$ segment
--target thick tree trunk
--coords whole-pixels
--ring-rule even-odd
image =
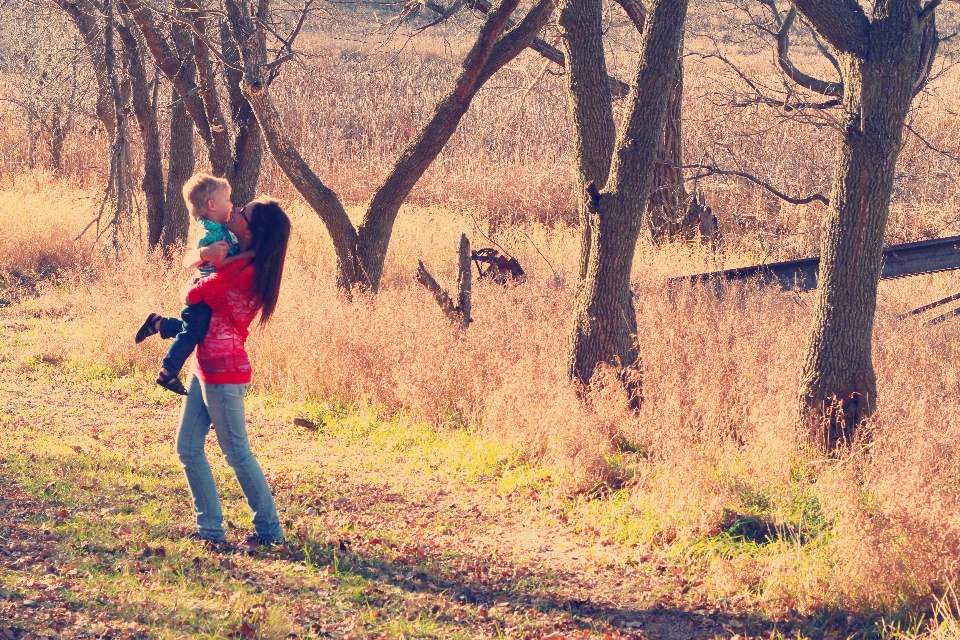
[[[366,285],[373,291],[378,291],[393,226],[400,207],[418,181],[452,136],[476,93],[484,82],[528,46],[546,23],[553,10],[553,0],[544,0],[528,13],[524,20],[508,34],[498,40],[510,15],[519,3],[515,0],[506,0],[490,13],[471,52],[464,60],[461,73],[448,93],[436,106],[430,119],[406,148],[384,181],[374,194],[358,231],[358,260]]]
[[[636,336],[636,318],[630,281],[634,253],[650,188],[670,95],[675,86],[679,51],[687,5],[687,0],[658,0],[650,7],[644,30],[637,73],[628,99],[631,109],[624,128],[617,137],[609,177],[602,191],[594,182],[585,183],[586,223],[583,229],[581,274],[574,300],[573,326],[568,355],[568,371],[571,378],[588,384],[598,365],[605,363],[618,368],[620,377],[626,382],[631,405],[639,406],[639,355]],[[561,15],[561,24],[568,41],[575,120],[577,116],[577,96],[591,88],[579,82],[574,72],[576,54],[581,42]],[[572,0],[587,10],[595,25],[601,9],[599,0]],[[581,157],[581,174],[586,178],[583,167],[588,166]],[[590,143],[581,130],[582,145]],[[600,36],[595,26],[588,35]],[[602,55],[602,50],[595,49],[594,57]],[[592,46],[595,41],[591,36],[586,43]]]
[[[568,81],[568,93],[573,111],[574,138],[577,166],[581,188],[581,198],[578,206],[581,236],[579,266],[578,290],[584,285],[593,243],[593,233],[599,225],[584,187],[591,184],[601,186],[607,183],[616,131],[613,115],[611,90],[605,62],[602,37],[602,4],[597,0],[567,0],[559,5],[558,25],[566,50],[566,77]]]
[[[195,170],[194,135],[194,123],[183,102],[177,102],[181,97],[174,87],[171,98],[175,103],[170,110],[170,128],[166,199],[166,216],[163,227],[162,243],[165,249],[185,243],[188,236],[190,219],[182,193],[182,186]]]
[[[242,59],[236,42],[229,30],[229,25],[225,20],[221,25],[222,56],[237,68],[223,67],[223,78],[228,92],[231,117],[235,133],[234,144],[233,170],[231,174],[231,183],[234,202],[239,204],[248,202],[255,197],[261,171],[264,147],[259,125],[249,103],[242,93]]]
[[[165,199],[159,126],[143,61],[143,53],[137,38],[127,22],[126,17],[121,14],[120,18],[116,23],[116,30],[124,47],[126,64],[131,83],[133,109],[138,124],[144,157],[144,174],[141,184],[146,202],[146,214],[148,226],[148,243],[152,249],[160,244],[165,215]]]
[[[837,51],[843,80],[842,132],[837,148],[830,204],[823,221],[818,296],[802,374],[799,403],[816,440],[828,449],[853,438],[858,425],[876,409],[877,383],[872,358],[872,333],[885,230],[903,127],[912,96],[920,55],[919,2],[908,0],[878,1],[872,23],[854,2],[847,6],[847,17],[819,13],[816,3],[806,0],[796,5]],[[837,32],[846,22],[854,27],[849,33]]]

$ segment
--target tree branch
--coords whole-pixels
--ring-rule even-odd
[[[870,21],[856,0],[791,0],[791,4],[804,15],[814,29],[836,50],[853,53],[861,57],[866,57],[868,53],[869,41]]]
[[[692,165],[676,165],[677,168],[684,169],[697,169],[699,173],[684,180],[686,181],[694,180],[715,175],[728,175],[741,177],[765,189],[780,199],[792,204],[802,205],[817,201],[825,205],[829,205],[829,198],[819,193],[804,197],[790,197],[768,183],[759,179],[752,175],[741,171],[720,169],[720,168],[698,164]]]
[[[538,37],[528,46],[548,60],[562,67],[566,64],[565,55],[562,51]],[[614,97],[620,98],[624,97],[629,93],[630,85],[613,77],[609,77],[610,89]],[[491,8],[490,0],[474,0],[473,7],[485,15]],[[433,0],[427,0],[423,5],[435,13],[442,15],[447,9]],[[513,29],[516,23],[510,20],[507,27]],[[624,0],[625,2],[637,4],[637,0]]]
[[[795,67],[789,58],[789,32],[797,16],[797,8],[791,8],[783,22],[777,36],[777,58],[779,66],[790,79],[800,86],[825,96],[837,98],[843,98],[843,87],[842,83],[822,81],[802,72]]]
[[[502,35],[493,47],[481,73],[477,81],[477,86],[482,86],[491,76],[517,56],[524,49],[528,47],[530,42],[545,25],[550,18],[554,10],[554,0],[540,0],[517,25]]]
[[[647,12],[643,4],[637,0],[615,0],[624,10],[633,23],[639,33],[643,33]]]
[[[922,9],[918,15],[918,21],[922,22],[932,16],[937,7],[942,3],[942,0],[930,0]]]
[[[937,147],[930,142],[913,128],[909,122],[903,126],[909,131],[926,147],[930,150],[946,158],[959,165],[960,165],[960,157],[952,154],[947,151]]]

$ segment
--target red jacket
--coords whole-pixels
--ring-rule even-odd
[[[221,268],[213,275],[199,279],[187,293],[188,304],[204,302],[210,306],[213,312],[206,336],[198,346],[195,353],[193,370],[205,384],[245,384],[250,382],[252,370],[244,345],[248,334],[248,328],[261,306],[252,299],[254,265],[251,259],[238,259]]]

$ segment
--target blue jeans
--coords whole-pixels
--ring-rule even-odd
[[[181,421],[176,440],[176,447],[193,499],[199,534],[203,538],[215,541],[224,540],[223,517],[220,501],[212,472],[204,450],[205,441],[212,423],[221,450],[235,474],[251,510],[256,534],[267,542],[283,540],[283,533],[278,517],[275,503],[262,470],[250,449],[246,431],[244,404],[245,384],[204,384],[195,376],[191,376],[188,395],[184,401]]]
[[[178,375],[189,356],[206,335],[212,315],[212,310],[204,301],[199,303],[185,306],[181,312],[181,318],[162,318],[159,327],[160,336],[164,339],[174,338],[160,366],[174,376]]]

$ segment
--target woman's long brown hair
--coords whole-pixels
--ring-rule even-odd
[[[251,248],[256,252],[253,288],[253,298],[262,305],[259,325],[264,325],[272,316],[277,304],[291,227],[290,220],[277,201],[266,197],[260,197],[255,200],[249,218],[249,226],[252,236]]]

